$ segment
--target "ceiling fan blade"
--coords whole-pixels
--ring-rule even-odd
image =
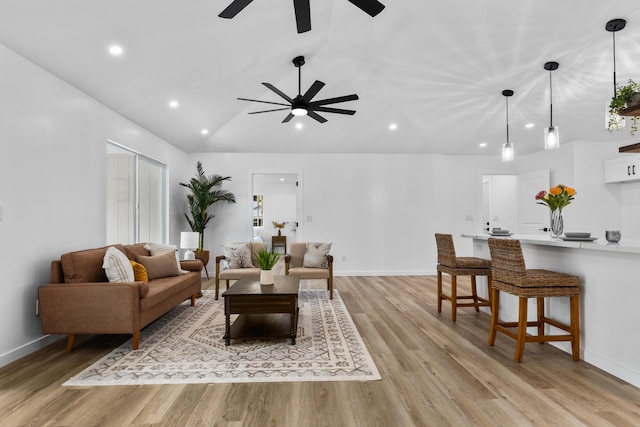
[[[328,120],[323,117],[319,115],[313,111],[309,109],[307,115],[312,118],[316,120],[321,123],[324,123]]]
[[[240,98],[236,98],[239,100],[247,101],[252,102],[256,102],[269,104],[286,106],[290,106],[290,104],[279,103],[275,102],[264,101],[252,99]]]
[[[316,80],[303,96],[301,100],[306,103],[309,103],[312,98],[326,85],[322,82],[318,80]]]
[[[334,113],[352,115],[353,115],[357,112],[354,110],[341,109],[335,108],[318,106],[318,107],[313,108],[313,111],[321,112]]]
[[[290,114],[286,116],[284,120],[281,122],[284,123],[289,122],[294,116],[291,112]]]
[[[303,33],[311,30],[310,7],[309,0],[293,0],[295,12],[297,28],[297,33]]]
[[[250,112],[247,114],[256,114],[270,112],[286,110],[290,110],[290,108],[280,108],[276,109],[266,110],[254,112]]]
[[[386,7],[377,0],[348,0],[353,4],[368,14],[372,17],[374,17],[382,11]]]
[[[286,100],[291,104],[293,104],[293,99],[292,99],[285,94],[274,86],[272,84],[263,82],[262,84]]]
[[[359,99],[357,94],[353,94],[351,95],[343,96],[316,101],[312,102],[309,103],[309,106],[313,108],[324,105],[342,102],[350,101]]]
[[[218,16],[222,18],[230,19],[234,17],[241,11],[249,4],[254,0],[234,0]]]

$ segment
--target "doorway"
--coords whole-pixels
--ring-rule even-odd
[[[298,174],[284,173],[270,173],[266,174],[253,174],[252,181],[252,216],[251,220],[253,233],[253,241],[263,241],[268,244],[268,249],[272,251],[272,236],[286,237],[278,240],[287,242],[284,250],[288,253],[288,244],[298,241],[300,224],[298,216],[299,210],[301,186]]]

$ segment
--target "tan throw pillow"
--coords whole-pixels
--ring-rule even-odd
[[[160,278],[167,277],[177,276],[180,274],[175,261],[175,255],[169,252],[161,255],[149,256],[144,256],[138,255],[135,260],[142,265],[146,269],[148,278],[149,281]]]
[[[109,281],[114,283],[125,282],[134,282],[134,273],[130,261],[124,253],[115,247],[109,247],[106,251],[103,261],[103,267]]]
[[[303,261],[303,267],[312,268],[320,268],[327,269],[329,268],[327,256],[328,256],[331,248],[332,243],[307,243],[305,250]]]
[[[151,256],[160,255],[170,252],[174,254],[175,259],[179,273],[182,274],[188,273],[188,271],[182,270],[179,259],[176,245],[170,245],[155,243],[148,243],[143,247],[150,252]]]
[[[223,248],[224,255],[228,263],[228,268],[232,269],[249,268],[254,268],[251,257],[251,247],[250,243],[241,243],[239,244],[233,244],[225,245]]]
[[[130,260],[130,262],[132,266],[134,274],[134,280],[137,281],[148,282],[148,275],[146,270],[144,266],[135,261]]]

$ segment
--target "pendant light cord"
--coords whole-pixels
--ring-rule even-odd
[[[615,99],[616,95],[617,88],[616,77],[616,52],[615,35],[615,31],[612,32],[613,42],[613,96]]]
[[[507,140],[506,145],[509,146],[510,146],[509,137],[509,115],[508,100],[508,96],[505,96],[506,108],[506,134]]]
[[[553,128],[553,108],[552,103],[553,105],[552,98],[552,69],[550,69],[549,72],[549,76],[550,96],[550,128]]]

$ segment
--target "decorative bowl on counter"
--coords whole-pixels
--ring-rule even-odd
[[[511,232],[507,229],[495,228],[493,228],[491,232],[491,234],[496,235],[509,235],[510,233]]]
[[[575,239],[573,238],[584,239],[589,238],[591,237],[591,233],[589,232],[566,232],[564,233],[567,238],[570,238]]]

